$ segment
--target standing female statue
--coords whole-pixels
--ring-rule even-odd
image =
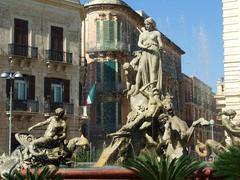
[[[145,27],[145,29],[141,32],[139,37],[138,46],[142,49],[142,53],[141,58],[139,62],[139,67],[136,79],[136,86],[135,95],[139,93],[139,90],[142,86],[152,82],[157,81],[157,82],[156,86],[151,88],[157,88],[161,93],[162,89],[162,69],[160,51],[162,49],[163,45],[161,39],[161,34],[155,27],[155,23],[153,19],[152,18],[148,18],[144,21]]]

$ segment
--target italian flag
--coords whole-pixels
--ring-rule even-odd
[[[90,90],[87,97],[87,105],[92,104],[95,98],[96,92],[96,82],[90,89]]]

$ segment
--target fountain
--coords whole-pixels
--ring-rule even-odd
[[[5,167],[5,170],[1,169],[1,172],[9,171],[9,167],[17,169],[24,169],[48,165],[51,169],[52,173],[61,173],[64,177],[69,179],[80,178],[106,178],[108,179],[115,178],[129,179],[137,177],[135,173],[129,170],[120,167],[126,159],[135,157],[141,154],[145,154],[151,152],[160,156],[164,155],[174,159],[188,153],[188,145],[194,130],[197,125],[209,125],[209,122],[202,118],[194,121],[190,127],[174,113],[174,109],[172,101],[173,97],[168,94],[164,95],[162,92],[162,74],[161,55],[164,51],[161,39],[161,33],[155,29],[155,23],[151,17],[145,20],[145,27],[141,29],[138,46],[142,49],[136,52],[136,57],[131,61],[123,65],[126,78],[127,89],[123,91],[129,101],[131,110],[127,116],[126,124],[116,132],[106,135],[113,140],[108,146],[104,145],[105,148],[97,162],[92,167],[84,168],[73,168],[71,160],[73,153],[76,148],[80,148],[84,151],[89,148],[89,142],[83,135],[66,141],[66,130],[67,124],[63,117],[65,111],[61,108],[57,108],[54,116],[29,128],[29,131],[39,126],[48,125],[44,135],[39,138],[30,135],[16,134],[16,138],[21,145],[13,154],[9,160],[1,161],[1,167]],[[231,132],[240,131],[227,123],[225,123],[225,128]],[[62,168],[64,165],[72,168]],[[207,143],[211,146],[215,143]],[[218,144],[218,147],[225,148]],[[10,167],[5,165],[10,163]],[[232,129],[228,128],[230,125]]]

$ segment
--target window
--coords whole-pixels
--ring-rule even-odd
[[[27,47],[28,43],[28,21],[23,20],[19,19],[14,19],[14,43],[17,44],[22,45],[26,45]]]
[[[96,65],[96,78],[97,82],[101,82],[101,62],[97,62]]]
[[[50,58],[51,60],[55,60],[62,61],[63,59],[63,28],[59,27],[51,26],[51,49]]]
[[[14,19],[14,42],[13,46],[10,47],[11,54],[22,56],[27,56],[28,54],[28,21],[23,20],[19,19]]]
[[[122,75],[122,70],[121,66],[122,68],[121,63],[118,62],[118,79],[119,83],[121,83],[122,77],[121,73]]]
[[[104,102],[103,105],[103,118],[104,130],[108,133],[110,133],[116,131],[116,103],[114,102]],[[109,113],[110,112],[112,113]]]
[[[120,42],[121,40],[121,32],[122,26],[120,22],[113,20],[102,20],[104,21],[97,20],[96,23],[96,42],[98,43],[102,43],[102,46],[105,48],[116,48],[116,42]]]
[[[50,102],[57,103],[69,103],[69,99],[70,93],[69,89],[70,87],[70,82],[69,80],[54,78],[44,78],[44,94],[45,100]]]
[[[55,83],[51,84],[51,88],[52,100],[54,103],[62,103],[63,101],[63,85],[61,84],[53,84]]]
[[[27,100],[28,90],[28,85],[26,81],[24,80],[15,80],[14,85],[14,99],[21,100]]]
[[[104,82],[115,82],[116,78],[116,62],[112,60],[109,61],[105,62],[104,63]]]
[[[54,50],[59,51],[63,51],[63,28],[59,27],[51,26],[51,49]]]

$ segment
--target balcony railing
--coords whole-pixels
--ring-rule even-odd
[[[121,83],[117,82],[103,82],[101,83],[97,83],[97,91],[100,92],[122,92],[124,87],[123,86]]]
[[[72,53],[60,51],[52,50],[46,50],[46,59],[52,61],[67,63],[70,63],[71,65],[72,61]]]
[[[39,102],[34,100],[13,100],[12,105],[12,111],[19,111],[34,112],[39,112]],[[9,111],[10,109],[10,103],[8,99],[6,102],[6,111]]]
[[[55,112],[55,109],[60,108],[60,107],[64,109],[66,114],[74,114],[74,105],[69,103],[59,103],[47,102],[47,100],[44,104],[44,112],[47,113],[51,113]]]
[[[98,43],[94,42],[92,43],[88,43],[87,46],[87,51],[89,52],[106,51],[122,51],[126,52],[131,51],[130,45],[129,47],[128,44],[123,42],[106,42]]]
[[[20,56],[30,58],[37,58],[38,56],[38,49],[37,47],[33,47],[25,45],[15,44],[8,44],[8,54],[11,55],[16,56]]]

